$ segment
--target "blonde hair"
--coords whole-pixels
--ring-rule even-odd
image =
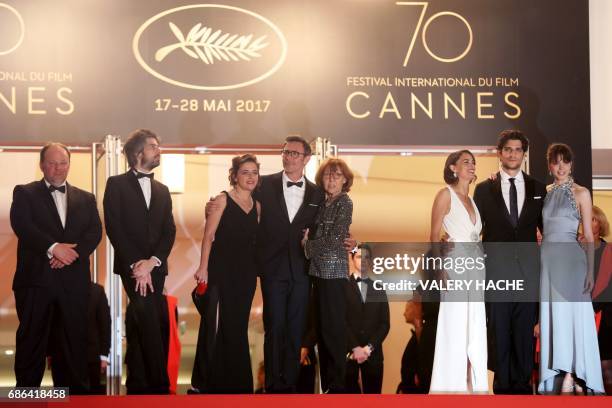
[[[600,237],[604,237],[608,236],[609,232],[609,223],[605,214],[599,207],[593,205],[592,210],[592,214],[595,219],[599,222],[600,227],[600,231],[599,235]]]

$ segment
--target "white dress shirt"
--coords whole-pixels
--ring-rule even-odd
[[[56,190],[51,193],[52,198],[55,204],[63,228],[65,228],[67,208],[67,196],[68,192],[66,187],[66,192],[62,193]],[[57,243],[54,243],[48,248],[47,253],[48,257],[52,259],[52,252]],[[48,188],[52,185],[46,180],[44,180],[46,187]],[[64,183],[57,187],[67,186],[65,180]]]
[[[151,179],[147,177],[142,177],[137,179],[141,187],[145,200],[147,208],[150,208],[151,192]],[[138,171],[134,170],[134,174],[137,175]],[[151,173],[141,172],[144,173],[149,174]]]
[[[522,171],[518,171],[520,172],[514,177],[515,179],[514,183],[516,187],[517,191],[517,201],[518,215],[520,216],[524,202],[525,198],[525,184]],[[500,170],[501,182],[502,195],[505,203],[509,213],[510,213],[510,188],[511,184],[509,180],[512,177],[506,173],[502,170]]]
[[[361,281],[360,282],[356,282],[361,296],[362,303],[365,303],[367,295],[367,285],[365,282]],[[355,280],[356,278],[357,280],[357,276],[353,275]]]
[[[295,186],[287,187],[287,182],[291,181],[283,171],[282,177],[283,192],[286,205],[290,222],[292,222],[299,209],[303,202],[305,193],[306,181],[303,175],[299,181],[303,182],[302,187]]]
[[[144,196],[147,208],[148,209],[150,208],[151,194],[151,179],[148,177],[137,178],[138,181]],[[161,266],[162,262],[155,256],[151,256],[156,262],[156,266]],[[133,170],[135,175],[137,176],[139,170]],[[153,172],[149,172],[139,171],[142,173],[150,174]],[[133,268],[134,264],[129,267]]]

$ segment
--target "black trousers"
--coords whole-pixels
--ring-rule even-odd
[[[373,362],[367,361],[359,365],[354,359],[347,362],[346,369],[346,392],[356,394],[364,393],[365,394],[380,394],[382,390],[383,373],[384,369],[383,362]],[[361,373],[361,381],[362,389],[359,385],[359,376]]]
[[[310,283],[307,278],[303,281],[272,279],[263,277],[261,281],[264,306],[263,315],[265,332],[264,341],[264,352],[266,392],[271,393],[278,393],[295,392],[300,370],[300,350],[306,325]]]
[[[60,375],[53,379],[55,387],[68,387],[71,394],[80,394],[87,393],[89,388],[87,364],[87,333],[88,287],[66,289],[57,281],[53,281],[49,287],[33,287],[17,289],[14,293],[19,324],[16,335],[15,372],[17,387],[39,387],[44,376],[46,356],[51,354],[53,367]]]
[[[126,309],[126,331],[127,347],[125,360],[127,368],[126,388],[128,394],[169,394],[169,382],[167,368],[168,345],[167,343],[169,327],[167,317],[167,304],[162,293],[164,285],[165,276],[152,272],[153,292],[148,291],[146,296],[142,296],[134,290],[136,282],[133,278],[121,275],[122,282],[130,301]]]
[[[533,331],[537,316],[537,304],[525,302],[499,302],[490,304],[490,315],[494,338],[495,372],[493,389],[495,394],[532,394],[532,388],[530,382],[534,364],[534,348],[535,342]]]
[[[102,381],[102,374],[101,370],[100,361],[92,361],[88,363],[88,367],[90,386],[90,394],[95,395],[106,395],[106,377],[104,383]]]
[[[318,304],[317,311],[319,317],[320,333],[322,346],[326,349],[329,360],[326,369],[327,373],[326,377],[328,384],[330,393],[341,393],[345,392],[347,343],[346,324],[346,291],[345,287],[349,282],[345,279],[329,279],[313,278],[316,299]]]

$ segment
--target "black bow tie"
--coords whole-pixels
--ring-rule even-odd
[[[57,187],[50,185],[48,188],[50,193],[53,193],[54,191],[58,191],[62,193],[65,193],[66,191],[66,186],[64,185]]]
[[[289,187],[296,186],[300,188],[302,187],[304,183],[303,181],[295,182],[287,181],[286,183],[287,187]]]
[[[355,277],[355,281],[358,282],[366,282],[370,279],[366,277],[367,278]]]
[[[139,179],[145,177],[150,178],[148,179],[153,179],[154,175],[154,173],[145,173],[137,171],[136,174],[137,179]]]

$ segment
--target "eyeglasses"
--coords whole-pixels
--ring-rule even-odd
[[[290,150],[286,150],[286,149],[281,151],[281,154],[285,156],[288,156],[292,158],[297,158],[300,156],[304,156],[307,154],[296,151]]]
[[[345,176],[344,175],[342,172],[325,172],[324,174],[323,172],[323,177],[332,179],[339,179]]]

